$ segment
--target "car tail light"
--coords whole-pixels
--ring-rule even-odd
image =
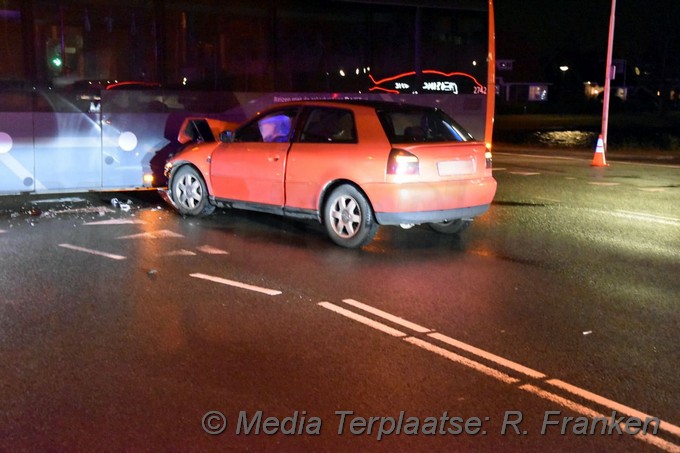
[[[413,154],[404,150],[398,149],[392,149],[387,163],[387,175],[419,175],[419,162],[417,157]]]

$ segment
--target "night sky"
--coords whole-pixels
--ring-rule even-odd
[[[549,64],[560,65],[562,60],[581,58],[604,61],[606,57],[611,0],[495,0],[497,59],[515,59],[516,70],[534,72],[537,80],[544,76],[540,73]],[[630,65],[651,65],[659,69],[665,62],[666,68],[679,68],[678,59],[680,39],[680,0],[617,0],[614,47],[614,58],[626,59]]]

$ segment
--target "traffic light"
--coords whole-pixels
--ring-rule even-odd
[[[61,45],[57,44],[47,45],[47,53],[46,57],[48,67],[52,73],[57,74],[62,74],[63,70],[64,63],[63,58],[61,51]]]
[[[55,70],[61,70],[62,66],[63,63],[60,55],[55,55],[49,60],[51,67]]]

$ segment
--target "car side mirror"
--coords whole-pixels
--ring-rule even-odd
[[[220,132],[219,137],[219,141],[225,143],[232,143],[234,140],[234,132],[230,130],[228,130]]]

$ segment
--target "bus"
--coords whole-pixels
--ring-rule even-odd
[[[493,0],[274,0],[262,1],[230,0],[122,0],[115,3],[99,0],[4,0],[0,12],[0,42],[4,43],[3,64],[0,68],[0,194],[142,189],[165,186],[162,171],[165,160],[181,146],[177,140],[180,125],[189,116],[209,117],[238,123],[273,103],[303,99],[374,99],[439,106],[490,147],[495,99],[495,57]]]

